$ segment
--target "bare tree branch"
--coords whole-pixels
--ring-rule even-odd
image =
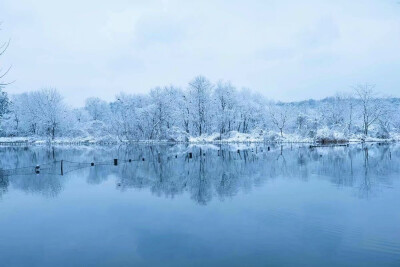
[[[3,55],[8,48],[10,44],[11,40],[10,38],[8,41],[3,43],[0,47],[0,56]]]
[[[13,83],[15,81],[9,82],[7,82],[1,81],[1,79],[5,77],[9,72],[12,67],[11,65],[5,72],[4,71],[3,73],[1,68],[0,71],[0,90],[1,88]],[[4,54],[8,48],[10,44],[11,40],[10,38],[7,42],[5,42],[1,45],[0,46],[0,56]],[[2,23],[3,22],[0,22],[0,26]],[[0,29],[1,31],[1,27]]]

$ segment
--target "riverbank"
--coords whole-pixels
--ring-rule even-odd
[[[345,144],[369,142],[400,142],[400,134],[392,134],[390,138],[379,138],[359,136],[353,136],[346,138],[341,137],[339,138],[332,137],[326,138],[308,138],[293,134],[285,134],[281,136],[277,134],[261,135],[257,136],[253,134],[233,133],[223,138],[218,134],[205,135],[198,137],[189,137],[185,139],[155,140],[134,140],[120,139],[110,136],[100,138],[92,137],[79,138],[61,137],[55,138],[54,140],[42,137],[0,137],[0,145],[5,145],[9,146],[16,145],[112,145],[135,144],[250,144],[254,143],[279,144],[297,143],[312,144],[328,144],[332,145],[339,144]]]

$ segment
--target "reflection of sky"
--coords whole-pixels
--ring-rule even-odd
[[[377,89],[386,94],[398,95],[397,88],[400,82],[398,73],[400,54],[398,50],[400,38],[400,5],[394,0],[319,1],[315,0],[299,1],[200,1],[196,2],[170,1],[68,1],[63,3],[51,1],[21,1],[3,0],[0,4],[2,27],[0,39],[12,38],[12,44],[3,62],[14,66],[9,78],[18,80],[9,88],[10,93],[37,89],[43,86],[57,86],[71,105],[82,105],[85,97],[97,95],[110,101],[117,91],[146,92],[153,86],[175,84],[183,87],[194,75],[202,74],[214,81],[221,79],[230,80],[239,87],[245,86],[264,93],[268,97],[283,100],[296,100],[313,97],[318,98],[333,94],[337,91],[349,91],[351,85],[362,82],[377,83]]]

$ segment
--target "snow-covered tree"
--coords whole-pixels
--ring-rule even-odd
[[[2,91],[1,86],[0,88],[0,122],[5,113],[8,111],[9,105],[9,100],[8,96],[6,92]]]
[[[287,127],[292,108],[290,105],[278,104],[274,104],[276,105],[270,105],[269,108],[269,113],[273,124],[279,131],[282,138],[283,136],[283,130]]]
[[[93,120],[103,120],[106,116],[108,112],[108,103],[105,101],[97,97],[91,97],[87,99],[86,98],[85,107],[85,108]]]
[[[181,116],[184,129],[184,131],[188,134],[190,133],[191,115],[191,104],[188,92],[180,91],[180,95],[176,98],[178,109],[179,115]]]
[[[92,117],[87,110],[88,109],[82,108],[75,108],[77,109],[73,109],[72,112],[74,115],[75,121],[80,124],[81,123],[85,123],[89,121]],[[108,107],[108,104],[107,105]]]
[[[174,119],[172,113],[174,99],[171,98],[172,95],[169,93],[173,93],[167,87],[165,88],[156,87],[150,91],[150,102],[152,106],[151,114],[153,121],[153,125],[151,131],[151,136],[156,139],[165,139],[167,131],[172,125]]]
[[[219,82],[216,87],[214,93],[215,107],[216,105],[215,114],[216,122],[218,129],[219,133],[222,134],[230,131],[234,129],[235,121],[235,115],[237,104],[237,93],[235,87],[228,83]]]
[[[236,110],[237,108],[236,117],[236,130],[239,132],[246,133],[250,132],[254,128],[259,127],[264,128],[264,120],[266,116],[265,109],[266,101],[261,95],[252,93],[248,88],[244,88],[238,92],[237,97],[237,103]]]
[[[368,84],[360,84],[354,87],[360,102],[361,108],[362,123],[363,133],[367,136],[369,132],[370,126],[376,123],[385,116],[387,111],[385,107],[383,99],[379,98],[374,90],[375,86]]]
[[[337,94],[333,97],[331,97],[324,99],[321,112],[324,121],[328,127],[333,128],[339,128],[343,126],[345,121],[344,112],[345,100],[338,94]]]
[[[39,126],[40,122],[39,119],[41,115],[37,105],[35,92],[31,92],[29,93],[25,93],[11,96],[9,112],[5,121],[6,126],[4,127],[7,135],[17,135],[21,136],[30,135],[35,135],[39,134]]]
[[[8,110],[9,105],[9,101],[7,93],[3,91],[4,87],[9,84],[8,83],[4,81],[5,76],[6,76],[10,69],[10,67],[6,68],[5,70],[0,62],[0,124],[1,126],[1,122],[4,115]],[[8,42],[3,42],[0,46],[0,57],[4,54],[8,47],[10,43],[10,40],[6,41]]]
[[[391,122],[392,124],[393,129],[395,129],[399,134],[400,132],[400,105],[395,105],[393,108],[393,114]]]
[[[192,122],[194,127],[195,133],[200,136],[210,130],[210,120],[211,115],[210,111],[211,101],[211,95],[213,87],[212,83],[207,79],[203,76],[197,76],[189,83],[188,92],[190,107],[190,113],[192,118]]]
[[[111,113],[109,121],[110,127],[110,133],[117,136],[120,139],[126,139],[131,140],[138,139],[139,134],[143,133],[142,127],[136,127],[137,121],[136,110],[137,106],[137,99],[133,96],[122,93],[116,96],[116,101],[110,103],[110,107]]]
[[[43,132],[53,139],[55,138],[56,134],[61,133],[61,128],[62,130],[64,125],[67,114],[67,108],[63,101],[63,98],[57,90],[53,88],[49,88],[47,89],[43,89],[39,91],[33,93],[33,100],[32,104],[39,112],[38,114],[39,118],[40,126]]]

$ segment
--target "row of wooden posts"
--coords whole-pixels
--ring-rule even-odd
[[[61,171],[61,175],[65,174],[64,173],[64,160],[61,160],[60,162],[61,164],[61,168],[60,166]],[[40,165],[36,165],[35,169],[35,173],[38,174],[40,173]],[[118,165],[118,159],[113,159],[113,165],[116,166]],[[91,161],[90,166],[95,166],[95,164],[96,163],[92,162]],[[128,162],[132,162],[132,159],[129,159]],[[145,158],[142,158],[142,161],[145,161]]]
[[[64,160],[61,160],[61,165],[60,169],[61,171],[61,175],[65,174],[64,173]],[[36,165],[35,169],[35,173],[38,174],[40,173],[40,165]],[[116,166],[118,165],[118,159],[113,159],[113,165]],[[193,154],[192,152],[188,152],[188,158],[193,158]],[[95,163],[91,161],[90,166],[95,166]],[[132,159],[128,159],[128,162],[132,162]],[[270,151],[270,147],[267,147],[267,150]],[[145,158],[142,158],[141,161],[145,161]],[[220,155],[220,150],[218,150],[218,155]],[[237,153],[240,153],[240,150],[237,150]],[[177,155],[174,157],[177,158]],[[256,149],[257,151],[257,148]]]

